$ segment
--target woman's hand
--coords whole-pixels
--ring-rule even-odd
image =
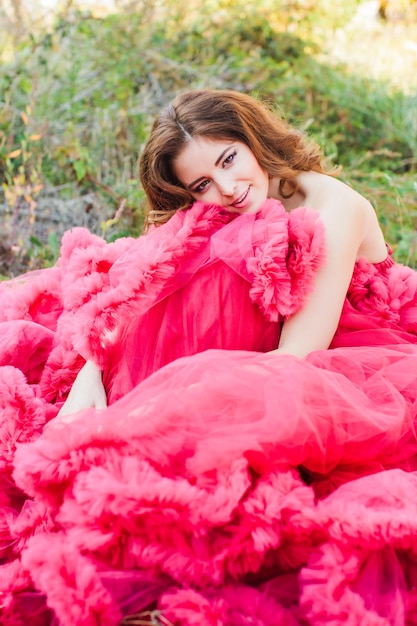
[[[106,393],[103,385],[101,372],[97,365],[91,361],[87,361],[78,374],[75,380],[68,396],[65,402],[58,413],[59,416],[74,414],[83,409],[90,408],[100,409],[107,407],[107,402]]]

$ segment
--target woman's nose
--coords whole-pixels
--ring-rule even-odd
[[[234,181],[229,179],[220,179],[218,182],[218,188],[220,192],[223,196],[231,197],[234,195],[236,186]]]

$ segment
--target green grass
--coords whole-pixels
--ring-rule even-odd
[[[343,177],[371,199],[378,213],[387,239],[393,244],[398,259],[417,267],[415,234],[417,215],[416,191],[417,147],[417,86],[409,81],[405,90],[385,77],[358,72],[347,62],[327,56],[323,41],[331,42],[356,9],[358,1],[334,1],[330,12],[325,0],[316,3],[294,2],[215,1],[190,4],[192,10],[182,10],[174,0],[157,3],[144,0],[141,11],[120,13],[98,18],[77,12],[61,16],[50,30],[23,38],[12,59],[4,62],[0,71],[0,180],[5,198],[11,208],[24,197],[34,202],[34,218],[41,185],[68,197],[91,191],[101,194],[106,209],[105,236],[140,232],[143,215],[143,193],[138,182],[137,160],[155,113],[180,90],[205,86],[237,89],[262,97],[282,109],[294,124],[305,130],[321,144],[329,161],[342,165]],[[123,202],[123,216],[115,226],[111,218]],[[31,253],[47,261],[50,253],[36,247]]]

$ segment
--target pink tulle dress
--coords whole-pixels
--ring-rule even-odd
[[[417,272],[393,262],[390,252],[381,264],[357,261],[336,334],[329,350],[314,352],[304,359],[269,352],[277,347],[282,322],[302,307],[313,290],[316,272],[325,261],[324,232],[315,212],[303,207],[287,214],[280,203],[269,199],[256,215],[236,215],[200,202],[138,240],[127,238],[109,244],[80,228],[64,236],[60,260],[54,267],[0,285],[0,400],[2,415],[0,426],[0,623],[5,626],[112,626],[147,623],[180,626],[403,626],[417,623]],[[103,368],[109,407],[64,417],[55,417],[85,359],[92,359]]]

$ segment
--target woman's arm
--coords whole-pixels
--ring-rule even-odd
[[[62,416],[76,413],[82,409],[91,408],[101,409],[107,407],[107,402],[106,393],[103,385],[101,372],[97,365],[91,361],[87,361],[79,372],[75,380],[68,396],[65,402],[57,415]]]
[[[326,263],[319,271],[316,278],[314,290],[305,306],[284,323],[277,352],[291,354],[302,357],[315,350],[328,348],[336,331],[356,260],[362,249],[371,240],[375,256],[386,254],[385,244],[372,207],[363,197],[339,181],[319,174],[309,173],[300,177],[306,199],[305,204],[318,211],[326,232]]]

